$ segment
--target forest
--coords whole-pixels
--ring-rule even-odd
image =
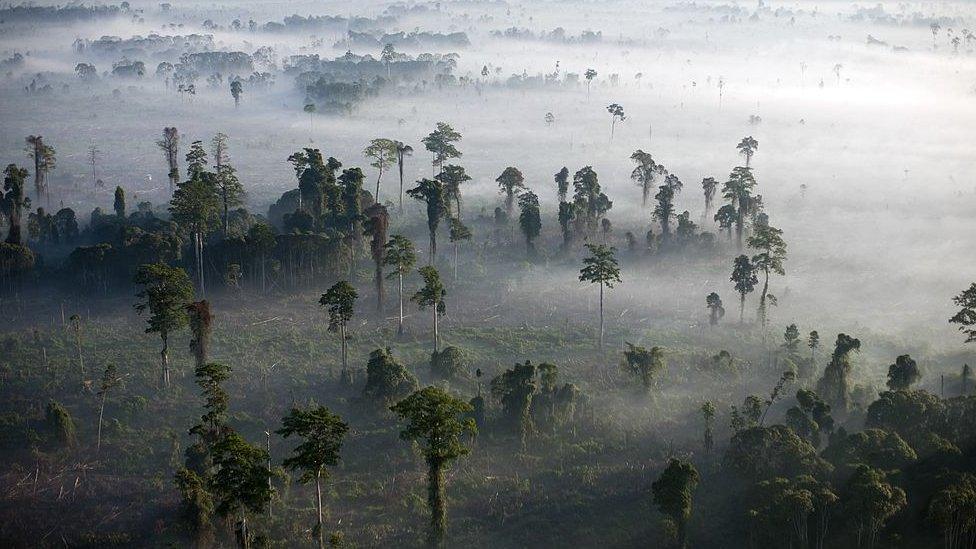
[[[976,7],[971,3],[695,0],[366,1],[261,5],[232,1],[0,4],[0,454],[0,542],[5,547],[422,547],[925,548],[976,549],[976,263],[973,259],[976,66]]]

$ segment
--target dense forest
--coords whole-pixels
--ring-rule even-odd
[[[0,328],[0,541],[8,547],[769,547],[810,548],[976,547],[976,275],[971,255],[973,84],[973,6],[910,4],[663,2],[537,2],[384,3],[291,15],[237,3],[0,6],[1,69]],[[917,83],[889,96],[879,90],[898,85],[906,61]],[[745,47],[739,38],[768,31]],[[634,13],[659,19],[637,25]]]

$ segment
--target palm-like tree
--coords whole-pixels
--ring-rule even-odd
[[[402,335],[404,314],[403,309],[403,275],[411,271],[416,262],[416,254],[412,241],[399,234],[394,234],[384,246],[383,264],[393,268],[386,277],[391,278],[396,277],[398,284],[398,302],[399,306],[398,323],[398,335]]]
[[[746,167],[750,167],[750,162],[752,157],[758,149],[759,145],[757,140],[750,136],[747,136],[742,139],[736,147],[740,154],[744,156],[746,160]]]
[[[769,277],[771,272],[780,275],[786,274],[783,265],[786,258],[786,244],[782,237],[782,230],[774,227],[767,223],[757,224],[753,235],[748,238],[747,245],[759,252],[752,257],[752,262],[756,269],[763,272],[764,276],[763,288],[760,295],[759,316],[761,323],[765,328],[767,315],[767,298],[775,301],[775,297],[768,293]]]
[[[429,236],[429,264],[434,264],[437,250],[436,233],[440,219],[446,214],[446,203],[443,186],[440,181],[425,178],[417,181],[417,187],[407,190],[408,196],[425,203],[426,207]]]
[[[614,256],[616,249],[602,245],[586,244],[590,255],[583,259],[583,265],[578,279],[582,282],[588,282],[592,284],[599,284],[600,291],[599,308],[600,319],[599,346],[602,350],[604,339],[604,288],[613,288],[615,284],[621,282],[619,266]]]
[[[403,213],[403,198],[404,166],[405,158],[412,155],[413,149],[411,146],[407,145],[400,141],[393,141],[396,152],[396,160],[398,168],[400,188],[399,195],[399,212]]]

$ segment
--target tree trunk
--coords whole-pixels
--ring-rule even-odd
[[[435,262],[437,248],[436,247],[436,233],[433,229],[429,231],[430,249],[430,255],[429,264],[434,266]]]
[[[403,280],[402,271],[398,271],[398,304],[399,308],[398,321],[398,327],[397,336],[403,336],[403,322],[404,318],[403,307]]]
[[[745,297],[745,293],[740,293],[740,325],[744,323],[744,309]]]
[[[404,164],[402,156],[399,156],[398,159],[399,181],[400,185],[399,202],[399,211],[402,215],[403,211],[403,170]]]
[[[438,315],[437,306],[436,304],[432,306],[433,314],[433,350],[435,354],[438,352],[438,340],[439,336],[438,325]]]
[[[346,339],[345,324],[344,322],[339,325],[341,344],[341,353],[342,373],[344,379],[347,372],[347,356]]]
[[[458,276],[458,267],[459,249],[459,245],[458,241],[454,241],[454,265],[453,274],[454,282],[457,282]]]
[[[431,512],[430,527],[428,538],[429,545],[433,547],[442,547],[444,540],[447,526],[446,511],[446,504],[444,490],[444,482],[442,466],[439,461],[429,461],[428,482],[428,503]]]
[[[678,544],[681,549],[686,549],[687,545],[687,521],[683,518],[679,518],[677,521],[677,528]]]
[[[319,549],[324,549],[323,532],[323,511],[322,502],[321,479],[321,470],[319,470],[316,475],[316,486],[317,508],[317,527],[318,533],[317,538]]]
[[[163,346],[161,352],[161,357],[163,369],[163,384],[164,388],[168,388],[170,384],[170,376],[168,358],[168,335],[164,333],[161,336],[163,342]]]
[[[379,195],[380,185],[382,174],[382,168],[379,168],[379,173],[376,184],[376,192],[374,198],[375,202],[380,205]]]
[[[106,390],[103,390],[100,404],[98,420],[97,437],[96,450],[96,454],[100,449],[100,445],[102,430],[103,418],[103,414],[106,400],[107,392]]]
[[[604,286],[601,281],[600,288],[600,322],[599,343],[599,347],[602,351],[604,342]]]

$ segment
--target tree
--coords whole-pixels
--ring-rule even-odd
[[[491,381],[491,394],[500,401],[503,409],[503,416],[510,429],[516,433],[519,441],[520,448],[524,451],[527,437],[532,430],[530,410],[532,399],[538,388],[535,381],[536,368],[529,360],[524,363],[516,363],[514,367],[505,371]]]
[[[169,210],[173,220],[187,231],[193,238],[197,278],[197,283],[201,292],[205,294],[204,257],[204,245],[205,237],[213,228],[217,224],[219,204],[218,198],[215,192],[215,178],[213,172],[195,171],[191,179],[178,184],[171,200]]]
[[[653,212],[652,217],[660,222],[662,233],[662,237],[666,243],[670,239],[671,233],[670,226],[671,220],[675,215],[674,201],[675,193],[673,187],[666,185],[661,185],[655,197],[657,204]]]
[[[602,190],[598,180],[598,176],[591,166],[586,166],[574,174],[574,203],[577,222],[583,224],[587,235],[594,234],[601,218],[612,208],[612,202]]]
[[[955,477],[952,482],[935,494],[929,504],[928,517],[943,530],[945,549],[963,549],[971,546],[976,528],[976,477],[969,473],[963,473]]]
[[[428,541],[432,546],[440,546],[444,543],[447,527],[447,503],[444,484],[444,469],[453,460],[469,453],[470,449],[460,440],[463,435],[473,436],[478,432],[474,420],[465,416],[473,410],[472,406],[450,395],[438,387],[430,386],[413,393],[390,408],[408,424],[400,434],[401,439],[419,443],[428,467],[428,503],[431,513]]]
[[[734,206],[727,204],[720,207],[712,219],[719,225],[719,228],[726,231],[728,239],[731,241],[731,232],[738,216],[734,207]]]
[[[195,360],[195,366],[199,368],[208,362],[208,358],[213,318],[210,310],[210,306],[208,300],[202,300],[197,302],[193,302],[186,305],[191,333],[190,348]]]
[[[384,280],[383,271],[385,248],[389,223],[389,215],[386,207],[377,202],[369,206],[365,211],[366,222],[364,226],[364,235],[370,236],[370,251],[375,267],[375,282],[377,294],[377,311],[382,312],[385,293],[383,281]]]
[[[820,338],[819,334],[815,329],[809,333],[807,341],[807,345],[811,350],[811,361],[815,368],[816,356],[816,350],[820,345]]]
[[[964,364],[962,370],[960,377],[961,379],[961,396],[968,396],[970,383],[972,376],[972,370],[968,364]]]
[[[193,288],[189,278],[185,271],[178,267],[172,267],[161,263],[140,265],[134,279],[135,283],[145,287],[135,295],[141,300],[134,306],[138,313],[149,312],[145,333],[158,333],[163,343],[160,354],[162,365],[162,385],[169,388],[170,380],[168,353],[168,343],[170,335],[187,325],[186,305],[193,300]]]
[[[243,549],[248,549],[251,545],[247,522],[247,512],[263,513],[272,495],[272,489],[268,481],[271,474],[266,465],[268,454],[264,449],[250,444],[241,435],[230,431],[213,446],[213,461],[216,471],[212,479],[212,487],[217,505],[216,509],[221,516],[239,514],[238,533],[238,544]]]
[[[235,108],[239,107],[239,104],[244,92],[243,87],[243,82],[239,79],[233,79],[230,84],[230,91],[235,103]]]
[[[418,384],[416,378],[394,356],[391,350],[388,346],[387,348],[378,348],[370,353],[366,369],[367,379],[363,389],[363,396],[368,400],[380,402],[384,404],[388,404],[416,390]]]
[[[85,370],[84,357],[82,349],[82,330],[81,317],[74,313],[69,319],[71,329],[74,333],[75,344],[78,360],[79,379],[83,385],[85,381]]]
[[[459,248],[462,241],[470,240],[472,236],[470,229],[466,226],[457,218],[450,219],[450,228],[449,237],[454,246],[454,280],[457,281],[458,277],[459,253]]]
[[[431,372],[438,378],[446,380],[453,380],[466,376],[465,368],[466,366],[463,352],[458,347],[452,346],[448,346],[431,357]]]
[[[170,183],[170,188],[173,189],[178,183],[180,179],[178,162],[179,154],[179,134],[176,127],[165,127],[163,130],[163,136],[161,140],[156,141],[156,145],[163,151],[168,168],[168,175]]]
[[[687,546],[687,524],[692,512],[693,495],[701,478],[693,464],[672,457],[667,467],[652,485],[653,500],[661,513],[669,517],[677,527],[678,546],[683,549]]]
[[[890,365],[888,369],[887,379],[887,385],[892,391],[909,390],[913,384],[917,383],[921,379],[921,374],[915,361],[907,354],[898,356],[895,363]]]
[[[877,534],[888,520],[907,505],[906,495],[902,489],[887,482],[885,473],[874,469],[866,465],[860,464],[848,482],[841,502],[846,515],[856,528],[857,546],[870,548],[874,547]]]
[[[620,104],[612,103],[607,108],[608,112],[611,114],[612,118],[611,132],[610,141],[612,142],[614,134],[615,124],[618,119],[622,121],[626,119],[624,109]]]
[[[333,332],[338,332],[341,343],[341,359],[342,375],[345,380],[347,373],[347,326],[354,313],[354,306],[358,295],[354,288],[346,281],[339,281],[327,290],[320,298],[319,304],[327,308],[329,318],[328,331]]]
[[[386,65],[388,73],[388,80],[391,75],[391,65],[396,59],[398,55],[392,43],[386,43],[382,49],[380,57],[382,62]]]
[[[449,124],[442,122],[437,122],[435,130],[426,137],[422,139],[426,149],[433,155],[432,164],[435,176],[446,160],[462,157],[462,153],[456,148],[455,143],[461,140],[461,134],[453,129]]]
[[[768,293],[769,276],[771,272],[781,275],[786,274],[783,265],[786,258],[786,244],[782,237],[782,231],[766,223],[757,224],[753,234],[747,239],[747,245],[759,252],[752,259],[753,267],[764,274],[763,288],[760,295],[759,316],[761,324],[765,330],[767,318],[767,308],[766,303],[768,297],[775,305],[775,297]]]
[[[118,374],[116,366],[110,363],[106,368],[103,374],[99,390],[97,394],[99,401],[99,408],[97,432],[96,447],[96,454],[100,449],[104,410],[108,394],[113,388],[120,384],[123,378]]]
[[[217,133],[212,140],[212,149],[216,176],[214,179],[215,191],[218,197],[222,210],[222,226],[224,238],[229,238],[229,215],[230,209],[241,205],[245,195],[245,191],[236,174],[236,170],[228,163],[227,143],[228,137],[222,133]]]
[[[831,437],[831,443],[822,453],[823,457],[839,468],[850,468],[858,464],[864,464],[877,469],[888,471],[900,470],[910,465],[918,459],[916,452],[897,433],[875,428],[870,428],[860,432]]]
[[[324,548],[323,533],[323,512],[321,482],[323,477],[328,475],[328,467],[335,467],[338,463],[343,442],[349,428],[342,418],[322,405],[314,408],[304,409],[293,408],[282,420],[282,427],[275,432],[285,438],[295,435],[302,439],[301,443],[293,449],[292,455],[283,461],[283,467],[290,469],[303,471],[299,481],[306,484],[314,479],[316,487],[317,524],[313,532],[317,537],[319,548]]]
[[[754,200],[751,193],[756,184],[750,168],[735,167],[731,173],[728,181],[722,186],[723,197],[728,200],[735,214],[735,225],[738,248],[741,249],[743,233],[746,219],[754,209]],[[716,216],[716,220],[720,219],[718,214],[729,215],[720,209]]]
[[[36,196],[39,202],[47,192],[46,177],[53,170],[56,164],[56,152],[54,148],[44,143],[42,135],[30,135],[25,139],[27,146],[27,152],[34,164],[34,179]]]
[[[629,158],[637,164],[631,173],[631,177],[642,190],[642,207],[646,207],[650,192],[657,178],[666,174],[666,171],[662,165],[656,163],[650,154],[638,149]]]
[[[703,419],[704,425],[703,446],[706,453],[710,453],[714,446],[714,436],[713,432],[714,424],[714,420],[716,413],[716,408],[710,401],[706,401],[700,409]]]
[[[718,182],[712,177],[707,177],[702,179],[702,186],[705,202],[705,209],[703,217],[707,218],[711,210],[714,198],[717,190]]]
[[[397,160],[397,145],[393,140],[382,138],[378,138],[370,141],[369,145],[363,150],[363,154],[371,161],[370,165],[378,169],[378,174],[376,184],[376,192],[374,198],[377,202],[380,202],[379,195],[381,179],[385,171],[393,165]]]
[[[966,343],[976,342],[976,306],[976,283],[972,283],[970,287],[953,298],[953,302],[961,309],[949,319],[949,323],[959,325],[958,329],[966,335]]]
[[[24,182],[28,174],[26,169],[20,168],[13,164],[9,164],[4,171],[4,193],[0,202],[0,211],[7,218],[9,225],[8,233],[5,242],[18,247],[22,241],[22,211],[30,208],[30,200],[25,191]]]
[[[587,90],[587,100],[589,100],[590,92],[590,87],[592,80],[598,75],[597,71],[591,68],[589,68],[585,71],[584,76],[586,80]]]
[[[746,295],[754,290],[758,280],[755,266],[746,255],[740,255],[734,259],[732,273],[730,279],[734,284],[735,290],[740,294],[740,325],[744,320],[744,306]]]
[[[521,171],[517,168],[508,166],[496,179],[501,193],[505,195],[505,211],[511,219],[513,212],[513,208],[516,196],[521,192],[528,189],[524,184],[524,177]]]
[[[574,203],[568,202],[560,202],[557,216],[563,238],[562,247],[565,250],[569,250],[572,245],[574,237],[574,223],[576,220],[576,207]]]
[[[579,281],[594,284],[599,284],[600,292],[600,299],[599,303],[600,315],[599,348],[603,349],[604,335],[604,287],[612,289],[616,283],[621,282],[619,266],[614,256],[616,249],[602,245],[586,244],[590,255],[583,259],[583,266],[580,272]]]
[[[412,147],[399,141],[393,141],[396,154],[396,160],[399,173],[399,212],[403,213],[403,198],[404,166],[405,158],[412,155],[413,151]]]
[[[746,168],[750,167],[750,162],[752,157],[758,149],[759,145],[757,140],[750,136],[743,138],[737,145],[736,147],[739,153],[745,157],[746,163]]]
[[[436,233],[440,220],[446,213],[446,203],[442,182],[425,178],[417,181],[417,187],[408,190],[407,194],[411,197],[426,204],[427,223],[429,236],[429,264],[434,265],[436,256]]]
[[[117,186],[114,193],[114,204],[113,204],[116,215],[119,219],[124,220],[126,213],[125,193],[121,186]]]
[[[384,246],[383,264],[394,269],[387,274],[388,278],[396,277],[398,285],[398,336],[403,335],[403,276],[412,270],[416,262],[416,255],[414,247],[410,240],[399,234],[394,234]]]
[[[569,185],[569,171],[567,167],[563,167],[560,171],[554,174],[554,180],[557,186],[557,193],[558,199],[561,203],[566,201]]]
[[[541,231],[542,226],[539,202],[537,195],[529,190],[519,196],[519,204],[520,210],[519,225],[526,239],[527,251],[529,258],[534,257],[536,253],[534,239],[538,237]]]
[[[657,375],[665,369],[664,349],[657,346],[647,349],[641,346],[636,346],[628,342],[626,344],[628,348],[623,352],[624,358],[623,367],[625,371],[639,380],[645,394],[649,394]]]
[[[839,333],[831,359],[818,383],[817,393],[829,404],[836,409],[847,411],[850,406],[850,374],[853,368],[851,360],[851,353],[859,352],[861,344],[859,340],[842,333]]]
[[[309,122],[310,134],[313,130],[313,125],[314,115],[317,110],[316,104],[312,102],[308,102],[303,106],[303,111],[309,115]]]
[[[452,217],[460,220],[461,214],[461,185],[473,178],[467,175],[463,167],[454,165],[446,165],[435,178],[442,183],[444,189],[445,201],[445,208],[449,213],[454,203],[454,211]]]
[[[411,300],[417,303],[421,310],[431,308],[433,315],[433,352],[437,353],[439,336],[438,325],[438,317],[443,316],[446,312],[446,301],[445,303],[446,292],[437,269],[429,265],[420,268],[418,271],[423,280],[424,284],[412,297]]]
[[[706,296],[706,306],[709,310],[709,324],[712,326],[716,326],[719,324],[719,320],[724,317],[725,311],[721,298],[717,293],[713,292]]]

